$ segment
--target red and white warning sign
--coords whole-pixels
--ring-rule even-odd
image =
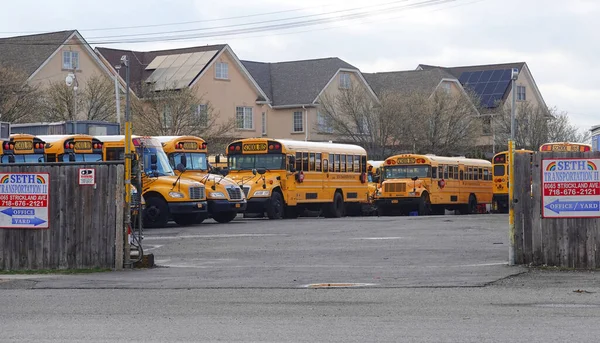
[[[95,169],[93,168],[80,168],[79,171],[79,185],[95,185]]]

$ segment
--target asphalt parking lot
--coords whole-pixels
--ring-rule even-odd
[[[0,340],[85,341],[319,342],[323,341],[366,342],[496,342],[518,341],[539,342],[595,342],[600,332],[600,276],[593,272],[560,272],[507,266],[508,242],[506,215],[445,216],[425,217],[350,217],[338,219],[302,218],[295,220],[238,219],[228,224],[216,224],[209,220],[198,226],[145,230],[146,251],[154,254],[158,266],[152,269],[79,275],[43,276],[0,276]],[[345,288],[320,288],[338,284]]]

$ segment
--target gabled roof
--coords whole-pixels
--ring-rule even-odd
[[[374,73],[362,73],[374,92],[379,96],[386,92],[395,92],[407,94],[410,93],[424,93],[428,95],[432,94],[443,79],[448,79],[457,80],[454,76],[442,68],[433,68],[426,70],[418,70]]]
[[[500,106],[507,99],[510,92],[510,73],[511,69],[516,68],[521,72],[527,69],[526,62],[509,63],[451,67],[443,67],[421,64],[417,68],[417,70],[431,70],[437,68],[441,68],[454,75],[465,88],[473,91],[475,95],[479,97],[483,107],[492,109]]]
[[[127,55],[130,62],[130,81],[131,89],[139,96],[141,96],[143,83],[154,71],[145,69],[157,56],[161,56],[200,52],[212,51],[216,50],[220,53],[228,46],[224,44],[219,45],[211,45],[183,48],[141,52],[143,51],[137,51],[117,49],[97,47],[96,51],[112,66],[120,64],[120,60],[123,55]],[[120,75],[123,80],[126,78],[123,70]]]
[[[7,38],[0,38],[0,65],[19,70],[29,77],[62,46],[76,31],[72,29],[67,31],[63,31],[32,35],[11,37]]]
[[[359,73],[358,69],[350,64],[338,58],[325,58],[319,59],[269,63],[249,61],[241,61],[260,86],[268,95],[271,100],[271,105],[274,107],[302,105],[313,105],[315,100],[337,72],[341,69],[354,70]]]

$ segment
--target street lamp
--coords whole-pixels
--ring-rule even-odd
[[[77,99],[78,82],[75,69],[73,69],[73,72],[68,74],[65,80],[67,87],[69,87],[73,86],[73,116],[72,120],[76,120],[77,114]]]
[[[125,196],[125,209],[124,232],[124,239],[126,239],[131,222],[131,169],[132,159],[131,148],[132,138],[130,112],[130,97],[129,93],[130,89],[130,67],[128,57],[127,55],[123,55],[120,60],[120,65],[125,66],[126,86],[125,125],[124,149],[125,147],[124,156],[125,163],[124,174]],[[129,256],[128,250],[126,247],[125,261],[128,262]]]
[[[515,179],[514,175],[515,141],[515,123],[516,101],[516,88],[515,84],[518,77],[519,71],[517,68],[513,68],[511,72],[511,90],[512,94],[511,117],[511,130],[509,144],[509,194],[509,265],[515,265],[515,227],[514,204],[514,185]]]

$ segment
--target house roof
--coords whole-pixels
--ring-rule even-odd
[[[312,105],[315,100],[333,77],[340,69],[352,69],[358,71],[358,69],[350,64],[338,58],[324,58],[320,59],[293,61],[272,63],[268,63],[249,61],[241,61],[259,85],[272,101],[272,106]]]
[[[23,72],[28,77],[32,75],[42,64],[76,32],[75,30],[63,31],[32,35],[11,37],[7,38],[0,38],[0,65],[19,70]]]
[[[511,69],[516,68],[521,72],[527,68],[525,62],[515,62],[511,63],[493,64],[482,65],[451,67],[443,67],[420,64],[416,70],[430,70],[436,68],[442,68],[456,77],[459,81],[466,89],[470,89],[474,94],[480,98],[481,105],[485,108],[497,108],[507,99],[510,92],[510,79]]]
[[[101,56],[112,66],[118,65],[122,56],[127,55],[130,62],[130,85],[132,90],[141,97],[143,81],[147,79],[154,71],[145,69],[157,56],[163,56],[190,53],[212,51],[216,51],[220,52],[228,46],[224,44],[218,45],[211,45],[183,48],[141,52],[143,51],[137,51],[117,49],[97,47],[96,49]],[[125,79],[124,72],[121,72],[121,77]],[[202,72],[201,70],[198,74]]]
[[[456,79],[454,76],[442,68],[432,68],[427,70],[418,70],[372,73],[363,73],[365,78],[375,93],[379,96],[386,92],[413,93],[425,93],[429,95],[433,93],[440,82],[444,79]]]

